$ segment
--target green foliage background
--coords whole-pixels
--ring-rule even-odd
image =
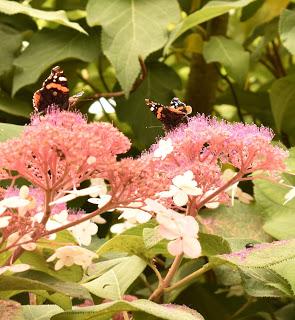
[[[132,139],[134,155],[149,146],[161,132],[161,125],[144,104],[144,99],[149,98],[168,105],[172,96],[178,96],[192,106],[194,115],[199,112],[224,118],[231,121],[251,122],[271,127],[280,141],[288,148],[295,145],[295,0],[206,0],[46,0],[16,1],[0,0],[0,140],[2,141],[19,133],[33,111],[31,99],[34,91],[39,89],[53,66],[60,65],[65,71],[72,95],[82,90],[86,93],[76,107],[86,114],[94,99],[114,97],[116,104],[115,113],[105,113],[100,120],[88,113],[90,120],[111,121]],[[209,233],[205,227],[200,236],[203,252],[214,266],[215,273],[207,274],[199,280],[166,295],[165,302],[183,303],[199,311],[206,320],[262,319],[289,320],[295,319],[294,293],[295,289],[295,246],[294,199],[283,207],[284,197],[289,188],[265,181],[259,181],[253,186],[244,186],[249,189],[253,188],[256,202],[248,205],[236,202],[233,208],[220,208],[202,213],[202,217],[212,222]],[[148,259],[158,254],[168,257],[165,243],[151,243],[151,225],[147,224],[128,231],[108,241],[97,250],[101,254],[112,251],[122,251],[135,255],[130,257],[114,257],[104,265],[97,263],[96,278],[84,284],[77,284],[81,279],[81,269],[73,267],[53,273],[48,267],[42,254],[28,253],[22,256],[22,262],[28,262],[37,269],[19,277],[2,276],[0,280],[0,299],[10,298],[25,291],[36,292],[40,303],[50,300],[58,306],[27,306],[23,308],[24,319],[48,319],[56,313],[55,319],[107,319],[118,310],[136,311],[139,319],[176,319],[177,313],[164,317],[166,311],[150,302],[116,302],[99,306],[93,311],[60,313],[64,309],[70,309],[72,301],[69,296],[79,299],[89,299],[89,293],[101,298],[121,299],[114,292],[125,292],[132,283],[132,293],[148,296],[134,279],[142,273]],[[243,262],[226,253],[242,250],[248,242],[268,242],[275,239],[284,241],[273,247],[265,246],[251,252]],[[194,271],[202,265],[197,261],[186,261],[179,270],[175,281]],[[291,149],[287,173],[284,177],[284,182],[294,186],[294,149]],[[179,313],[179,319],[202,319],[200,315],[193,316],[186,313]],[[105,281],[116,279],[117,288],[104,288]],[[143,61],[147,72],[143,80],[139,58]],[[44,249],[50,249],[50,243],[44,243]],[[135,277],[124,278],[130,271]],[[242,286],[244,291],[238,294]]]

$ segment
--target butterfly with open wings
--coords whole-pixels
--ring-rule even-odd
[[[166,131],[169,131],[175,128],[182,123],[186,123],[188,118],[186,117],[192,112],[192,108],[181,101],[178,98],[174,97],[171,101],[169,106],[164,105],[153,101],[149,99],[145,99],[146,104],[152,112],[163,124]]]

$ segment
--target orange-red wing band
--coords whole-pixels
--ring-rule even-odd
[[[66,87],[56,83],[50,83],[46,85],[46,89],[48,89],[48,90],[52,88],[54,88],[60,91],[65,92],[69,92],[69,88]]]

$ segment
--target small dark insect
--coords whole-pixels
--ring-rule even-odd
[[[146,104],[153,113],[163,124],[166,131],[169,131],[175,128],[182,123],[187,123],[187,115],[191,114],[192,110],[191,106],[189,106],[182,102],[176,97],[171,100],[170,107],[153,101],[149,99],[145,99]]]
[[[55,66],[46,80],[42,83],[42,88],[36,91],[33,96],[33,106],[36,111],[41,112],[45,112],[48,106],[55,105],[62,110],[66,110],[74,106],[79,98],[83,93],[79,93],[71,97],[69,95],[69,91],[67,79],[64,74],[64,72],[59,66]]]
[[[254,248],[255,244],[254,246],[254,243],[247,243],[245,246],[245,248],[249,249],[250,248]]]

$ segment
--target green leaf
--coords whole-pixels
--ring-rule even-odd
[[[271,269],[261,268],[247,268],[239,267],[240,270],[243,286],[247,294],[257,297],[277,297],[292,296],[293,294],[290,286],[287,281],[278,274]]]
[[[125,252],[131,255],[136,255],[145,259],[149,259],[153,257],[158,254],[162,254],[169,257],[167,250],[167,241],[161,241],[151,248],[146,248],[143,238],[143,230],[147,228],[155,227],[156,223],[153,221],[143,224],[141,224],[124,232],[124,233],[117,235],[102,245],[96,252],[99,255],[103,255],[110,252]]]
[[[295,239],[288,240],[257,244],[254,248],[248,249],[244,249],[240,251],[218,256],[218,258],[226,261],[238,267],[243,273],[242,275],[247,278],[244,281],[248,293],[255,296],[294,296],[294,289],[295,248]]]
[[[29,103],[25,101],[15,98],[12,99],[11,97],[2,91],[1,93],[0,91],[0,110],[9,114],[15,115],[16,116],[20,116],[28,118],[30,113],[34,110],[33,109],[32,103]]]
[[[78,23],[70,22],[67,17],[66,12],[62,10],[56,11],[44,11],[32,8],[16,2],[14,1],[0,0],[0,12],[9,15],[19,14],[19,13],[27,15],[33,18],[41,19],[47,21],[54,22],[76,30],[83,33],[88,34]]]
[[[261,268],[265,267],[269,268],[276,264],[286,261],[294,262],[295,254],[295,239],[288,240],[276,241],[269,243],[264,243],[258,244],[253,248],[248,249],[244,249],[240,251],[218,256],[221,259],[231,263],[236,266],[254,268]]]
[[[228,12],[231,10],[241,8],[249,4],[255,0],[239,0],[237,1],[211,1],[207,3],[204,7],[188,16],[180,23],[176,27],[171,34],[168,42],[165,48],[166,51],[175,40],[184,33],[195,26],[219,16]]]
[[[295,75],[291,75],[277,80],[271,85],[270,94],[271,106],[275,121],[278,131],[294,136],[295,124],[293,120],[295,116]]]
[[[22,314],[21,305],[20,303],[14,301],[8,300],[0,300],[0,317],[1,319],[10,320],[24,320],[24,318]]]
[[[25,320],[33,320],[31,319],[38,320],[50,320],[52,316],[59,313],[63,311],[59,306],[53,305],[24,305],[26,306],[22,306],[22,309]]]
[[[288,10],[284,10],[281,14],[280,16],[279,25],[279,31],[281,40],[284,46],[288,49],[290,53],[294,55],[295,53],[295,11]]]
[[[294,219],[295,199],[291,200],[287,204],[283,205],[284,201],[285,201],[284,197],[286,193],[290,190],[284,186],[277,183],[272,183],[267,181],[257,180],[255,183],[255,197],[257,201],[261,207],[261,211],[266,215],[266,220],[262,228],[269,234],[274,237],[278,239],[288,239],[295,238],[295,223]]]
[[[267,241],[271,238],[261,229],[264,222],[263,217],[261,214],[261,207],[254,203],[247,205],[235,200],[233,207],[223,206],[213,210],[206,209],[201,212],[203,225],[202,228],[203,232],[208,232],[227,238],[245,238],[260,241]]]
[[[233,40],[228,39],[222,36],[212,36],[209,41],[210,42],[205,43],[203,51],[204,57],[207,63],[214,62],[220,62],[225,68],[230,77],[231,77],[242,87],[245,82],[249,67],[250,58],[250,54],[244,50],[243,46]]]
[[[102,46],[104,52],[115,68],[118,80],[127,96],[140,70],[140,65],[138,59],[139,55],[144,59],[151,53],[163,47],[167,39],[167,27],[169,23],[175,23],[179,21],[180,16],[180,12],[178,4],[176,0],[143,0],[139,1],[131,0],[127,1],[89,0],[87,7],[87,21],[90,26],[98,25],[102,25]]]
[[[3,142],[9,139],[11,139],[19,136],[23,131],[24,127],[22,126],[12,124],[4,123],[0,123],[0,142]]]
[[[147,64],[148,70],[147,77],[136,91],[130,94],[129,99],[119,98],[117,102],[116,112],[120,120],[129,124],[133,133],[133,138],[137,147],[141,149],[149,146],[154,143],[155,139],[162,131],[161,129],[162,125],[160,121],[156,119],[156,118],[145,104],[145,98],[149,98],[158,102],[165,104],[169,104],[170,100],[174,96],[173,89],[180,89],[181,85],[179,77],[173,69],[162,63],[155,63]]]
[[[14,63],[18,69],[15,74],[13,82],[13,95],[21,88],[29,84],[36,82],[42,73],[46,71],[50,67],[60,61],[67,59],[74,58],[87,62],[91,62],[95,60],[99,52],[98,35],[92,34],[88,36],[61,27],[54,30],[44,29],[39,32],[34,34],[27,49],[16,59]],[[43,49],[46,43],[46,50]]]
[[[82,320],[99,319],[103,320],[111,318],[115,314],[121,311],[143,312],[147,314],[155,316],[157,319],[178,320],[205,320],[202,316],[194,310],[191,309],[185,306],[171,305],[162,305],[146,300],[140,299],[135,301],[130,302],[122,301],[117,301],[108,303],[104,303],[93,307],[87,307],[72,311],[68,312],[64,312],[56,315],[52,317],[52,320]]]
[[[18,276],[6,276],[2,275],[0,278],[0,291],[6,291],[8,287],[11,290],[25,290],[29,292],[32,290],[45,290],[49,292],[57,292],[73,297],[84,299],[91,299],[90,295],[85,288],[78,284],[70,282],[63,282],[45,274],[37,271],[28,271],[30,272],[25,272]]]
[[[0,69],[0,75],[10,70],[13,64],[13,61],[16,55],[16,54],[20,48],[22,43],[22,35],[14,29],[10,27],[3,24],[0,24],[0,42],[6,46],[2,46],[2,48],[0,52],[0,62],[1,60]]]
[[[127,258],[122,262],[116,265],[111,269],[96,279],[92,281],[83,284],[83,286],[89,290],[93,294],[102,298],[114,300],[118,300],[123,298],[123,296],[128,288],[144,270],[146,266],[146,262],[140,258],[136,256],[132,256]]]

